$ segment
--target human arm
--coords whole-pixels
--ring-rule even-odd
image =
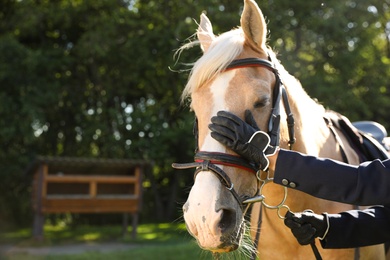
[[[263,165],[263,170],[267,168],[262,162],[265,154],[269,158],[265,161],[269,163],[268,168],[274,172],[274,182],[285,186],[305,192],[313,196],[329,200],[358,205],[390,205],[390,160],[381,161],[376,160],[355,166],[329,159],[325,159],[302,154],[298,152],[281,149],[277,147],[270,147],[262,141],[252,143],[261,146],[261,149],[253,149],[255,145],[248,145],[248,142],[256,131],[251,125],[230,113],[225,111],[220,111],[217,115],[211,119],[212,123],[209,127],[211,131],[211,136],[250,161],[254,161]],[[264,137],[265,133],[262,131],[259,137]],[[248,110],[246,117],[250,114]],[[252,119],[246,121],[252,121]]]
[[[329,159],[325,159],[307,155],[292,151],[280,149],[273,158],[269,158],[270,163],[269,168],[274,171],[274,182],[291,188],[299,190],[319,198],[357,205],[374,205],[378,204],[385,205],[390,205],[390,160],[382,161],[376,160],[355,166]]]
[[[321,237],[320,241],[323,248],[350,248],[380,244],[390,240],[390,208],[386,206],[375,206],[364,210],[353,210],[342,212],[338,214],[316,214],[312,212],[293,213],[287,212],[285,222],[286,226],[290,228],[293,234],[297,239],[300,244],[305,245],[313,242],[316,237]]]
[[[384,243],[390,241],[390,208],[387,206],[376,206],[363,210],[353,210],[342,212],[338,214],[328,214],[330,227],[326,238],[320,241],[323,248],[346,248],[366,246]]]

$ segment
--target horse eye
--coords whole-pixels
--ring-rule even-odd
[[[254,103],[253,107],[254,105],[254,108],[260,108],[265,107],[268,103],[268,98],[265,98],[258,100]]]

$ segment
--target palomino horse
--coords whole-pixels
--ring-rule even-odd
[[[173,167],[197,167],[194,182],[187,201],[183,207],[184,217],[188,231],[197,241],[200,247],[215,253],[229,252],[239,248],[245,229],[244,215],[249,202],[260,201],[252,205],[250,233],[257,247],[257,256],[261,259],[306,259],[315,258],[309,246],[300,246],[282,220],[283,214],[280,210],[289,208],[293,213],[309,209],[319,213],[324,212],[334,213],[353,209],[354,206],[318,199],[295,190],[288,190],[288,197],[284,187],[273,184],[271,180],[264,186],[259,186],[260,180],[266,179],[257,175],[250,165],[246,164],[231,151],[212,138],[208,129],[211,117],[221,110],[229,111],[243,118],[245,110],[250,110],[262,130],[270,130],[271,139],[278,141],[281,147],[288,148],[290,139],[288,127],[283,121],[288,119],[285,112],[280,113],[280,127],[278,123],[280,102],[280,111],[286,110],[288,114],[294,114],[296,142],[292,149],[312,155],[342,160],[340,142],[344,144],[344,151],[349,163],[358,163],[358,156],[348,145],[346,138],[336,129],[339,139],[335,137],[328,124],[324,121],[325,109],[308,96],[298,81],[286,71],[276,58],[272,50],[266,46],[266,34],[267,30],[265,20],[257,4],[252,0],[245,0],[240,27],[216,36],[212,33],[212,25],[206,15],[202,14],[197,34],[204,55],[194,64],[182,98],[191,97],[191,108],[196,113],[197,122],[198,152],[195,157],[195,162],[185,165],[178,164]],[[325,250],[318,243],[317,247],[324,259],[354,259],[357,249]],[[384,259],[384,250],[382,245],[359,248],[360,259]],[[257,197],[259,190],[266,198]],[[261,218],[261,227],[258,231],[258,222]],[[181,49],[193,46],[192,42]],[[268,172],[268,178],[272,177],[274,173]]]

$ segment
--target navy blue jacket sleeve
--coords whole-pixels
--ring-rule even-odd
[[[274,176],[274,182],[292,188],[299,190],[319,198],[351,204],[360,205],[390,205],[390,160],[381,161],[377,160],[363,163],[358,166],[354,166],[333,160],[319,158],[302,154],[295,151],[290,151],[281,149],[277,158]]]
[[[354,210],[343,212],[339,214],[328,214],[329,218],[329,230],[324,240],[321,240],[321,244],[323,248],[348,248],[366,246],[384,243],[390,240],[390,208],[385,206],[376,206],[363,210]]]

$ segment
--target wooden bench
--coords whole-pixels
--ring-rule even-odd
[[[33,237],[38,240],[43,240],[43,235],[44,215],[52,213],[124,213],[123,229],[125,233],[127,229],[128,214],[132,214],[132,237],[136,238],[136,231],[138,223],[138,215],[141,209],[142,201],[142,180],[143,170],[147,163],[143,161],[135,160],[103,159],[69,158],[71,157],[39,157],[29,166],[28,173],[33,174],[32,193],[32,204],[34,212]]]

